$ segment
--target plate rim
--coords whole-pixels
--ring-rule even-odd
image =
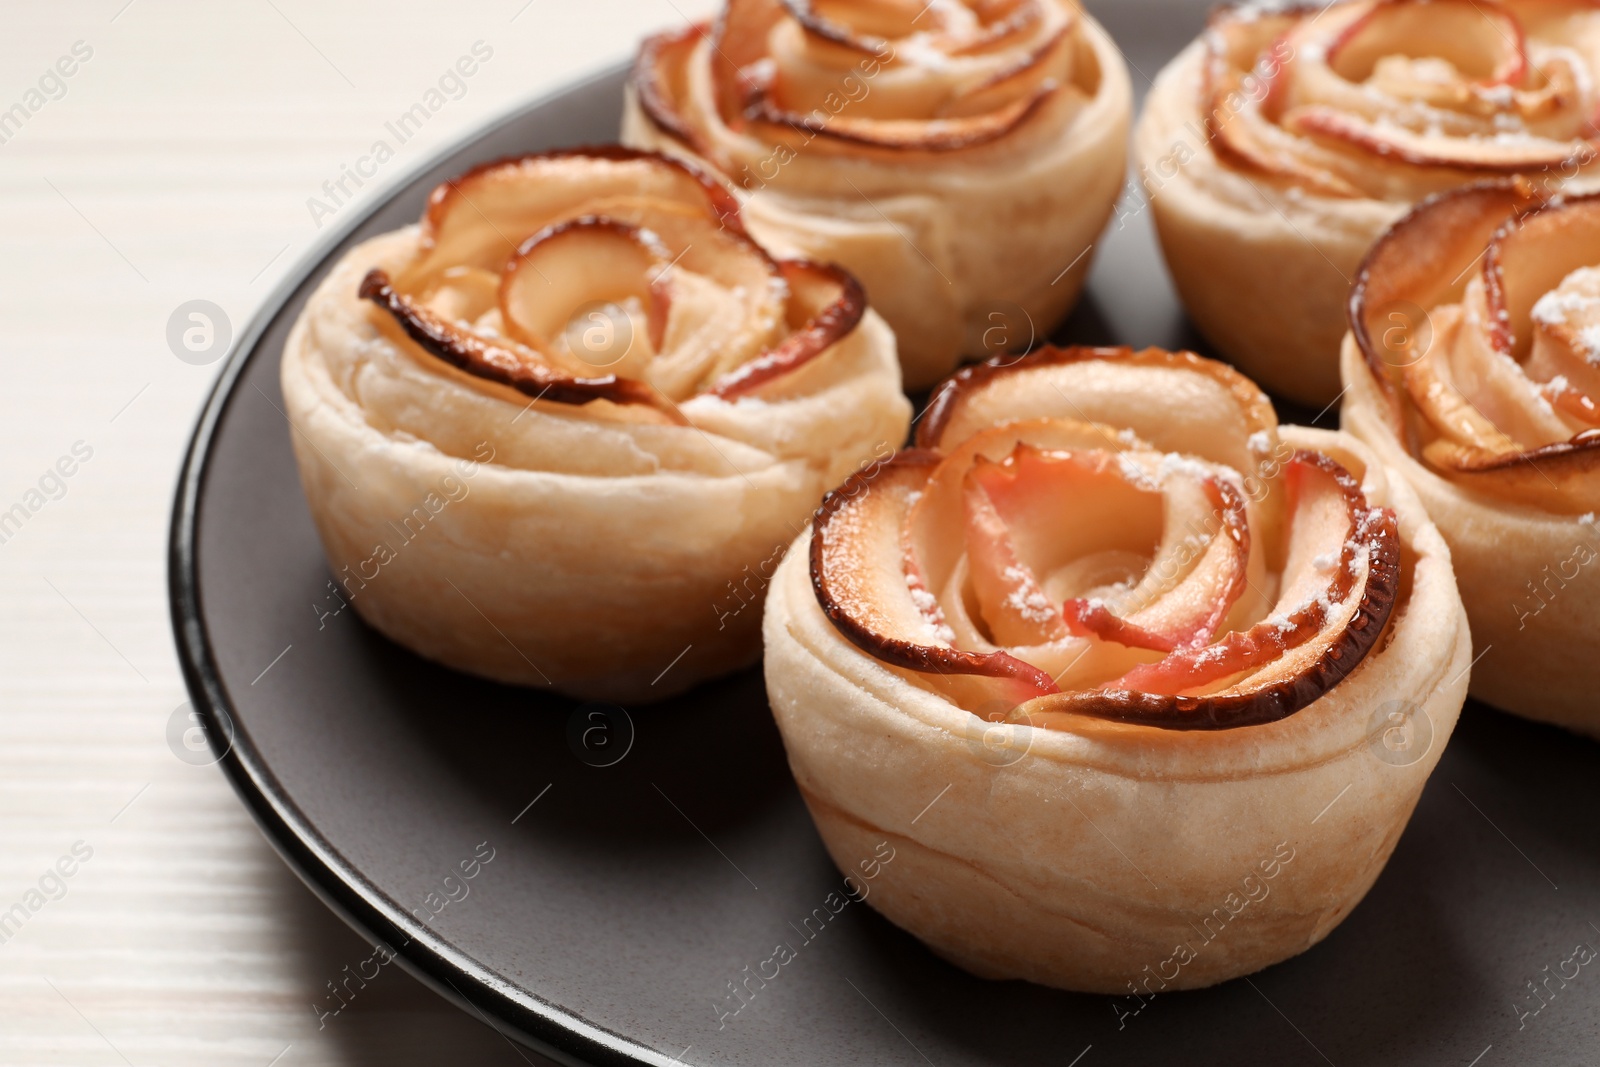
[[[405,970],[461,1010],[477,1014],[484,1023],[558,1062],[583,1067],[641,1064],[681,1067],[681,1061],[539,997],[475,959],[425,925],[372,883],[322,835],[279,781],[234,712],[207,631],[198,566],[197,535],[213,441],[246,367],[257,357],[263,336],[304,284],[350,236],[429,171],[494,134],[575,93],[625,76],[633,62],[627,59],[576,76],[526,102],[514,105],[467,129],[386,183],[359,212],[339,223],[301,255],[256,310],[234,344],[202,406],[180,468],[168,527],[167,596],[178,661],[191,703],[200,716],[217,763],[256,824],[282,860],[322,902],[366,940],[390,947]]]

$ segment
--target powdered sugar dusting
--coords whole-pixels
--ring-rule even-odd
[[[1007,606],[1024,618],[1036,623],[1046,624],[1057,618],[1057,610],[1038,587],[1031,572],[1019,565],[1013,564],[1005,568],[1003,575],[1013,588],[1006,600]]]
[[[1600,364],[1600,324],[1586,326],[1578,332],[1578,339],[1582,354],[1589,363]]]
[[[936,597],[928,591],[916,575],[908,573],[905,578],[908,591],[914,604],[923,618],[927,621],[930,631],[941,641],[947,644],[954,644],[956,637],[955,633],[944,620],[941,607]]]

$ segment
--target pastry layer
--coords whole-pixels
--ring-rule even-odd
[[[974,54],[946,55],[928,33],[873,39],[869,50],[825,57],[840,85],[794,117],[812,128],[754,119],[719,103],[719,50],[710,33],[656,39],[645,46],[630,87],[622,134],[625,143],[684,156],[724,175],[739,192],[752,233],[776,250],[841,264],[862,280],[873,305],[895,329],[907,388],[927,388],[963,359],[1024,349],[1047,336],[1077,301],[1093,258],[1093,247],[1122,189],[1132,95],[1122,57],[1104,30],[1069,0],[1030,0],[1012,7],[1041,10],[1044,26],[1062,25],[1060,34],[971,50],[1006,75],[978,85],[956,84]],[[816,47],[788,16],[766,15],[776,21],[751,53],[782,63],[811,62]],[[965,142],[947,135],[974,116],[1008,123]],[[903,135],[903,142],[889,146],[861,141],[857,125],[870,137]],[[1006,79],[1045,79],[1004,92]],[[778,9],[775,0],[733,6]],[[1036,73],[1046,62],[1062,69]]]
[[[1581,2],[1510,2],[1483,9],[1465,0],[1343,0],[1334,4],[1266,10],[1243,4],[1219,8],[1206,32],[1161,71],[1147,99],[1135,133],[1135,156],[1170,272],[1191,318],[1217,349],[1269,391],[1318,408],[1339,395],[1338,350],[1345,327],[1344,300],[1366,250],[1399,216],[1430,194],[1489,178],[1524,173],[1552,192],[1594,188],[1596,75],[1600,70],[1600,14]]]
[[[1386,465],[1413,487],[1451,549],[1457,579],[1480,657],[1472,669],[1471,692],[1481,700],[1526,717],[1600,737],[1600,708],[1595,697],[1600,675],[1594,649],[1600,633],[1600,533],[1593,515],[1572,516],[1505,502],[1455,484],[1412,455],[1400,442],[1388,413],[1391,407],[1352,340],[1346,339],[1342,360],[1349,389],[1342,403],[1341,422],[1347,431],[1367,444]]]
[[[286,346],[281,380],[305,490],[340,590],[369,624],[430,659],[501,681],[554,688],[586,698],[625,701],[659,699],[757,658],[759,604],[782,549],[803,526],[825,489],[902,440],[910,410],[898,387],[893,337],[870,310],[856,329],[776,392],[730,400],[699,394],[678,406],[688,425],[671,425],[602,400],[580,406],[541,401],[455,368],[380,329],[379,311],[356,295],[364,274],[375,267],[398,273],[419,254],[415,227],[367,241],[350,252],[315,292]]]
[[[1315,945],[1359,903],[1387,861],[1454,726],[1468,686],[1472,644],[1446,546],[1411,489],[1349,435],[1285,426],[1281,444],[1326,455],[1352,473],[1369,505],[1393,510],[1400,544],[1401,592],[1380,642],[1319,698],[1275,721],[1229,729],[1185,729],[1049,715],[1028,717],[1057,697],[1032,700],[1004,721],[986,721],[930,681],[866,652],[825,614],[806,563],[813,532],[802,536],[778,572],[764,618],[768,693],[794,773],[833,859],[848,871],[886,839],[897,854],[874,883],[869,903],[943,955],[984,977],[1025,979],[1075,991],[1137,995],[1209,985],[1266,967]],[[1244,435],[1216,446],[1242,451]],[[960,429],[959,410],[943,432]],[[1094,395],[1100,411],[1116,400]],[[1178,421],[1169,433],[1196,432]]]

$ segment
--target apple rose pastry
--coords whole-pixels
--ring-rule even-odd
[[[1345,329],[1344,302],[1362,257],[1381,234],[1414,204],[1431,194],[1498,175],[1536,175],[1550,188],[1593,185],[1600,57],[1600,9],[1588,0],[1344,0],[1268,11],[1255,4],[1222,8],[1202,35],[1157,77],[1136,132],[1136,153],[1169,269],[1192,319],[1218,349],[1269,390],[1305,404],[1329,404],[1339,392],[1337,353]]]
[[[623,141],[705,162],[739,190],[752,232],[771,247],[842,264],[861,278],[872,302],[896,332],[907,387],[928,388],[965,358],[1025,348],[1065,317],[1085,284],[1093,244],[1109,217],[1123,182],[1132,97],[1122,57],[1104,31],[1071,0],[730,0],[715,24],[652,37],[643,44],[630,82]]]
[[[421,223],[353,247],[312,295],[286,346],[281,379],[303,486],[342,593],[376,629],[424,656],[498,681],[552,687],[581,697],[625,701],[660,698],[754,660],[759,651],[759,603],[776,562],[829,487],[874,455],[888,455],[904,439],[911,411],[900,389],[893,338],[852,277],[837,267],[773,258],[748,236],[727,190],[683,163],[632,150],[600,148],[550,153],[486,164],[434,189]]]
[[[1267,397],[1234,370],[1191,354],[1107,349],[1042,350],[1006,366],[997,360],[960,373],[939,390],[913,449],[857,474],[832,493],[776,574],[765,615],[767,687],[796,778],[832,857],[849,872],[886,840],[895,852],[871,885],[871,903],[938,952],[979,975],[1107,994],[1199,987],[1256,970],[1313,946],[1350,912],[1383,868],[1452,729],[1466,693],[1471,643],[1445,545],[1411,491],[1345,434],[1277,425]]]
[[[1352,332],[1345,340],[1343,424],[1412,484],[1449,543],[1480,656],[1471,680],[1474,695],[1512,712],[1600,736],[1600,662],[1595,654],[1600,625],[1600,537],[1594,522],[1600,507],[1600,199],[1592,195],[1543,202],[1524,181],[1453,190],[1422,205],[1375,245],[1350,300]]]

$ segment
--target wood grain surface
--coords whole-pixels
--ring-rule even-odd
[[[6,4],[0,20],[0,626],[0,1063],[88,1065],[522,1064],[536,1059],[391,967],[343,1012],[320,1023],[311,1005],[371,949],[314,899],[264,841],[216,767],[185,763],[169,743],[169,724],[186,700],[168,624],[164,558],[174,479],[198,409],[221,365],[180,361],[168,344],[169,317],[192,299],[220,305],[236,337],[262,301],[331,223],[448,140],[567,80],[628,56],[639,34],[705,14],[708,0],[402,0],[337,4],[300,0],[67,0],[54,4]],[[401,144],[387,126],[420,103],[427,109]],[[357,166],[373,174],[335,198],[324,188]],[[467,76],[449,76],[476,45],[492,53]],[[384,163],[360,163],[382,139],[394,152]]]

